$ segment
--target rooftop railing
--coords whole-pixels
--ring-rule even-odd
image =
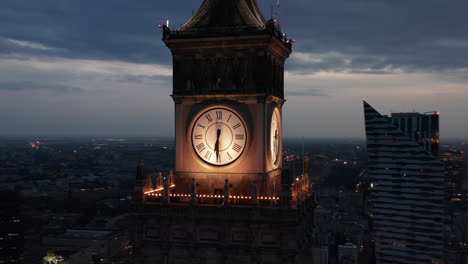
[[[179,39],[198,37],[211,37],[232,36],[265,35],[273,35],[285,45],[288,49],[292,50],[292,44],[294,40],[287,38],[286,34],[282,33],[278,27],[275,20],[269,20],[265,26],[243,26],[221,27],[214,27],[210,26],[204,27],[197,27],[196,29],[188,30],[179,30],[173,31],[165,25],[161,25],[160,28],[162,28],[164,40]]]

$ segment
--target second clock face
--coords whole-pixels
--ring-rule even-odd
[[[279,128],[278,119],[276,111],[273,111],[271,122],[270,131],[270,150],[272,159],[274,164],[278,163],[279,153],[279,146],[280,142],[279,133]]]
[[[232,111],[225,108],[216,108],[207,111],[200,115],[194,124],[192,132],[192,143],[194,150],[201,159],[210,164],[215,165],[226,165],[234,161],[241,156],[246,145],[247,139],[246,127],[243,121]]]

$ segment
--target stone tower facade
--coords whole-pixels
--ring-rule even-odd
[[[273,19],[266,21],[260,11],[256,0],[205,0],[200,8],[188,22],[175,32],[163,25],[163,40],[172,53],[174,78],[172,97],[175,103],[176,170],[166,175],[160,175],[154,180],[144,175],[143,163],[139,164],[135,196],[135,218],[137,222],[135,234],[135,252],[141,263],[305,263],[309,260],[311,251],[309,242],[312,229],[312,204],[309,176],[297,178],[282,167],[282,107],[284,103],[284,63],[291,52],[292,42],[281,33]]]

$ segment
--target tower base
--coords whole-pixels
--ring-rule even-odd
[[[147,264],[160,263],[170,264],[207,263],[253,263],[257,264],[264,263],[278,264],[311,263],[311,236],[313,228],[313,204],[311,199],[307,199],[290,208],[247,206],[200,204],[193,205],[172,203],[168,204],[146,202],[137,206],[135,213],[134,254],[137,263]]]

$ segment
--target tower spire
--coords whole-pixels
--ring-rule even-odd
[[[184,25],[180,29],[180,31],[197,31],[201,30],[234,28],[251,27],[265,27],[266,22],[256,0],[204,0],[201,6],[191,19]]]

